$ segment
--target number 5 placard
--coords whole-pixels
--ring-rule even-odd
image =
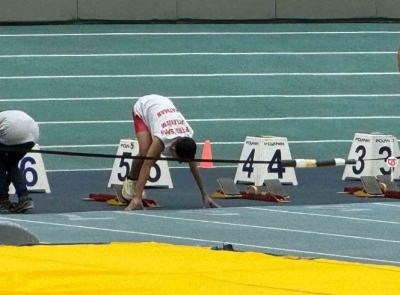
[[[146,187],[165,187],[172,188],[173,186],[167,161],[157,161],[153,166],[150,172],[150,176],[148,182],[146,183]],[[129,174],[133,160],[128,158],[115,158],[114,163],[111,174],[109,179],[108,186],[109,188],[113,184],[122,184],[128,174]],[[124,156],[129,157],[137,155],[139,150],[137,140],[124,139],[120,140],[120,141],[117,153],[118,156]]]
[[[39,153],[28,153],[19,163],[19,167],[22,172],[25,178],[27,187],[29,192],[40,192],[51,193],[50,189],[47,176],[41,154]],[[11,194],[15,194],[15,187],[11,184],[9,189]],[[37,143],[33,149],[38,151],[40,148]]]

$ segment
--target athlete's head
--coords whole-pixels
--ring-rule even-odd
[[[191,138],[187,137],[182,137],[184,138],[178,138],[175,143],[174,145],[174,149],[177,157],[184,160],[191,160],[195,158],[195,156],[197,148],[196,142]]]

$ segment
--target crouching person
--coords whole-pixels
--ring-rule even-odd
[[[39,128],[37,123],[29,115],[22,111],[14,110],[0,111],[0,213],[8,213],[12,212],[21,213],[25,212],[34,208],[33,199],[29,196],[25,178],[18,166],[19,161],[34,147],[38,140],[39,136]],[[10,202],[9,195],[9,187],[12,182],[18,197],[18,203],[14,204]],[[17,149],[8,151],[7,148]]]

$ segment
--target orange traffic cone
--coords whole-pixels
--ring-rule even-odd
[[[212,157],[211,144],[209,140],[206,140],[204,144],[204,145],[201,158],[203,160],[212,160]],[[199,168],[214,168],[213,163],[214,162],[200,162]]]

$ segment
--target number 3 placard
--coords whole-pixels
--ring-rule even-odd
[[[363,176],[392,175],[394,179],[399,177],[399,172],[396,168],[394,169],[387,166],[387,159],[391,157],[399,157],[399,150],[397,138],[391,135],[387,135],[379,133],[356,133],[353,139],[352,145],[349,154],[348,159],[353,159],[357,160],[357,165],[350,165],[346,166],[343,174],[342,179],[359,179]],[[373,159],[382,159],[380,160],[371,160]]]

